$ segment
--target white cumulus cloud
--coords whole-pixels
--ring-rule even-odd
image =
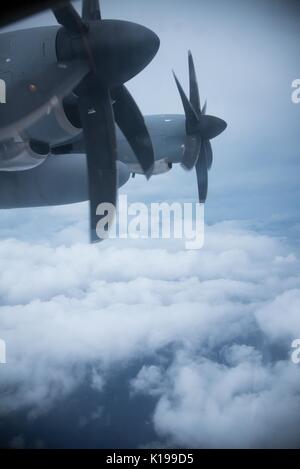
[[[5,416],[21,409],[27,409],[31,418],[46,412],[85,381],[101,395],[115,365],[126,366],[138,359],[148,358],[136,376],[131,376],[130,387],[133,400],[139,392],[157,399],[152,419],[157,435],[169,444],[196,447],[217,447],[296,446],[299,442],[300,414],[300,368],[290,361],[291,341],[300,336],[299,310],[300,306],[300,282],[298,253],[283,240],[260,234],[236,222],[223,222],[207,228],[205,247],[199,251],[178,250],[171,242],[110,242],[92,246],[79,242],[60,244],[43,239],[36,243],[4,236],[0,244],[0,256],[2,268],[0,272],[0,336],[7,343],[7,364],[0,367],[0,415]],[[167,348],[170,352],[167,360],[162,353]]]

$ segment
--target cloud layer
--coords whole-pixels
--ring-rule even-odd
[[[299,445],[300,368],[290,360],[292,340],[300,337],[300,285],[298,254],[283,240],[260,234],[235,222],[224,222],[206,228],[206,245],[200,252],[180,250],[170,242],[150,243],[109,242],[94,246],[76,242],[68,246],[41,242],[35,245],[11,238],[0,241],[0,263],[6,267],[0,271],[0,335],[7,343],[7,365],[0,366],[0,413],[4,418],[25,409],[31,419],[46,413],[83,383],[99,393],[99,405],[112,371],[119,366],[126,367],[138,359],[146,362],[137,374],[127,379],[132,399],[140,395],[148,396],[156,400],[155,413],[149,417],[157,434],[157,439],[165,444],[192,447],[224,447],[295,446]]]

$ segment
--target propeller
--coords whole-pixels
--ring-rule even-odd
[[[153,169],[154,153],[150,135],[141,112],[125,85],[122,85],[110,91],[113,106],[114,120],[122,131],[133,151],[147,179],[151,176]],[[80,118],[78,97],[72,94],[64,98],[64,109],[68,118],[75,127],[82,127],[82,123]],[[72,144],[68,144],[70,149],[76,151],[76,145]]]
[[[83,20],[87,20],[94,21],[101,20],[101,14],[100,10],[99,1],[97,0],[89,0],[91,1],[86,1],[82,3],[82,16]]]
[[[214,138],[223,132],[227,126],[226,122],[219,118],[210,115],[206,115],[207,101],[201,109],[201,105],[198,84],[192,55],[190,50],[188,54],[189,76],[189,100],[186,95],[175,73],[173,72],[177,88],[181,98],[185,114],[186,122],[186,135],[185,148],[182,160],[182,166],[189,171],[195,167],[196,171],[199,197],[200,204],[206,202],[208,187],[208,170],[212,167],[213,157],[212,148],[210,140]]]
[[[159,39],[153,32],[142,26],[130,22],[115,20],[102,20],[98,0],[84,0],[82,4],[82,15],[81,17],[70,3],[53,9],[54,14],[59,24],[63,26],[58,32],[56,44],[58,59],[62,61],[85,60],[89,65],[89,71],[75,89],[71,99],[66,99],[64,103],[68,115],[76,114],[81,123],[87,158],[90,206],[90,235],[92,242],[99,241],[96,231],[97,219],[96,210],[99,204],[104,202],[116,205],[117,191],[117,173],[116,166],[117,154],[115,128],[116,121],[132,148],[147,178],[151,176],[154,163],[154,153],[151,140],[142,115],[134,100],[124,85],[124,83],[141,71],[153,58],[159,48]],[[113,221],[109,220],[108,229]]]

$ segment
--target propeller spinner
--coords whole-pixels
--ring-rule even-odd
[[[186,122],[186,138],[184,154],[182,161],[182,166],[189,171],[195,167],[196,171],[199,197],[200,204],[206,202],[208,187],[208,170],[212,167],[213,155],[210,140],[222,133],[226,129],[227,125],[225,121],[214,116],[206,115],[206,111],[207,103],[201,108],[199,92],[193,59],[190,50],[188,54],[189,74],[189,81],[190,95],[188,99],[174,72],[173,72],[175,80],[182,102],[185,114]]]

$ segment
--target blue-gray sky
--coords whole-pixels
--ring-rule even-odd
[[[169,113],[182,113],[182,105],[170,70],[175,70],[186,89],[188,85],[187,50],[192,49],[196,66],[201,96],[208,99],[208,112],[224,118],[228,123],[228,130],[213,142],[215,162],[210,175],[210,190],[207,206],[207,218],[213,221],[226,218],[268,218],[272,216],[298,215],[299,179],[300,106],[291,102],[292,81],[300,76],[298,53],[300,34],[298,22],[299,6],[294,2],[286,2],[275,0],[254,0],[246,4],[236,0],[187,1],[177,0],[154,1],[150,2],[131,0],[125,2],[103,0],[102,5],[103,18],[118,18],[139,22],[153,29],[161,39],[160,50],[151,64],[128,84],[144,114]],[[133,193],[140,198],[144,196],[162,198],[195,198],[197,191],[194,173],[187,174],[177,168],[165,177],[154,179],[146,186],[142,177],[126,186],[126,192]],[[35,18],[24,21],[22,25],[56,24],[51,14],[45,13]],[[75,3],[80,9],[80,2]]]
[[[95,247],[87,244],[87,204],[56,208],[5,211],[1,213],[0,240],[0,336],[7,341],[8,363],[0,367],[0,445],[39,447],[167,446],[194,447],[298,447],[300,440],[299,394],[300,370],[290,359],[292,340],[300,337],[299,216],[299,181],[300,107],[291,102],[292,80],[300,78],[299,45],[299,7],[295,3],[273,0],[242,2],[235,0],[204,0],[124,1],[102,0],[103,17],[133,20],[150,27],[160,36],[161,46],[157,56],[147,69],[128,84],[144,114],[182,113],[181,103],[171,73],[173,67],[187,90],[187,50],[192,49],[198,75],[201,97],[208,98],[208,111],[227,120],[229,128],[213,143],[215,158],[210,176],[205,247],[200,252],[187,252],[173,241],[110,241]],[[187,174],[178,167],[166,175],[154,177],[147,183],[141,176],[131,181],[121,190],[133,200],[187,200],[196,198],[196,181],[193,173]],[[22,23],[33,26],[55,24],[51,14],[46,13]]]

